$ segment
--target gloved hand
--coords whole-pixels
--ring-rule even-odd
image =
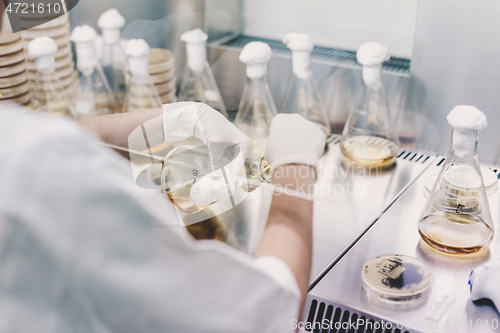
[[[191,197],[198,206],[206,205],[216,199],[222,199],[228,197],[234,193],[237,180],[247,158],[258,158],[251,146],[251,140],[225,118],[222,114],[203,103],[183,102],[163,106],[163,122],[165,134],[165,142],[181,141],[194,135],[208,147],[212,172],[209,177],[204,177],[191,188]],[[232,162],[223,169],[222,159],[226,149],[234,149],[236,145],[239,149],[239,154]],[[222,171],[226,173],[224,177]]]
[[[279,166],[287,164],[302,164],[317,167],[319,159],[324,150],[326,139],[325,135],[316,125],[297,114],[278,114],[272,121],[270,128],[270,134],[265,154],[265,158],[273,169]]]
[[[494,304],[496,308],[500,310],[500,292],[498,288],[498,281],[500,274],[500,260],[492,263],[488,263],[474,269],[471,273],[469,282],[472,300],[477,301],[483,299],[487,299],[491,300]]]

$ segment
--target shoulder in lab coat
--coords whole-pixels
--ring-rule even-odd
[[[270,257],[255,261],[225,244],[212,241],[194,241],[186,231],[178,226],[174,209],[166,200],[138,191],[129,173],[120,165],[118,156],[95,143],[95,138],[68,121],[7,111],[0,113],[0,332],[128,332],[139,333],[250,332],[290,332],[290,322],[298,312],[300,293],[289,268],[277,258]]]

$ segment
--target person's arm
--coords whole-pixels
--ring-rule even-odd
[[[306,297],[310,277],[312,253],[312,224],[313,202],[284,194],[274,194],[272,201],[271,208],[266,228],[260,245],[254,257],[271,255],[279,258],[285,262],[293,272],[302,295],[302,305]],[[316,181],[314,168],[303,165],[288,165],[279,167],[274,171],[273,184],[290,190],[307,189]]]
[[[133,130],[158,116],[158,121],[150,125],[154,126],[158,126],[157,130],[148,130],[148,137],[150,133],[157,133],[159,138],[149,138],[151,141],[163,143],[164,132],[162,119],[163,109],[152,109],[142,111],[130,113],[115,114],[91,118],[78,121],[79,124],[98,135],[103,142],[121,147],[127,148],[129,136]]]

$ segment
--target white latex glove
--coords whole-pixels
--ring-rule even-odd
[[[495,305],[497,309],[500,309],[500,290],[498,287],[498,282],[500,278],[500,260],[492,263],[488,263],[474,269],[470,276],[469,285],[470,283],[471,297],[474,302],[481,299],[488,299],[492,301]]]
[[[196,204],[208,203],[216,199],[224,199],[234,193],[235,184],[247,158],[258,158],[251,146],[251,140],[232,124],[219,112],[204,103],[182,102],[163,106],[163,120],[165,135],[165,142],[181,141],[194,135],[208,147],[210,160],[213,171],[209,178],[205,177],[199,182],[193,185],[191,192],[197,200]],[[240,152],[235,160],[234,160],[222,170],[222,158],[226,148],[236,145],[240,148]],[[224,171],[225,175],[220,171]]]
[[[315,125],[298,114],[279,114],[273,118],[270,128],[270,134],[265,154],[265,158],[273,169],[279,166],[289,164],[302,164],[317,167],[319,159],[324,150],[326,139],[325,134]]]

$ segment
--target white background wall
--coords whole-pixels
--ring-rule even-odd
[[[245,34],[260,37],[280,40],[288,32],[300,32],[309,34],[317,45],[327,46],[355,50],[361,44],[368,41],[377,41],[388,46],[392,55],[411,58],[412,54],[417,11],[418,0],[243,0]]]

